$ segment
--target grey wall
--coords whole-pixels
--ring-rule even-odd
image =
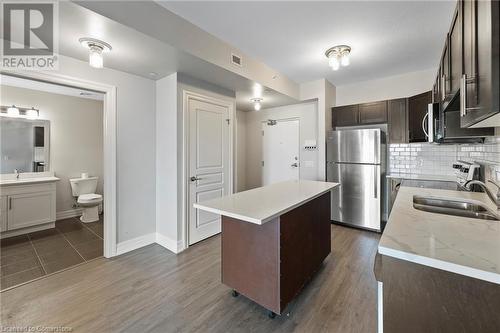
[[[261,164],[262,158],[262,122],[268,119],[278,119],[299,118],[300,124],[300,164],[301,162],[300,175],[300,179],[318,180],[318,150],[307,151],[303,149],[304,141],[309,139],[318,140],[318,103],[315,101],[303,103],[249,112],[246,112],[246,188],[251,189],[262,185],[262,168]],[[306,161],[312,161],[314,165],[311,167],[306,167]]]
[[[121,242],[155,232],[155,127],[155,81],[107,68],[95,69],[89,66],[88,63],[64,56],[59,56],[59,69],[56,73],[72,77],[115,86],[117,90],[117,175],[117,241]]]

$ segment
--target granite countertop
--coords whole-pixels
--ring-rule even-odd
[[[426,212],[413,208],[413,195],[463,199],[477,201],[486,204],[491,211],[498,213],[496,207],[485,193],[402,187],[399,191],[388,222],[381,238],[378,249],[379,253],[385,255],[412,262],[499,284],[500,284],[500,221],[492,221]]]
[[[299,180],[281,182],[237,193],[220,198],[194,204],[194,207],[206,211],[234,218],[248,222],[261,225],[285,213],[330,191],[340,184],[336,183],[315,181]]]
[[[439,175],[417,174],[411,174],[395,173],[391,173],[387,175],[386,174],[386,178],[393,178],[404,179],[413,180],[434,181],[439,181],[456,182],[456,178],[457,179],[455,175]]]

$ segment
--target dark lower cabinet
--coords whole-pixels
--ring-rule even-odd
[[[387,101],[388,111],[388,137],[389,143],[408,143],[408,129],[407,106],[407,100],[408,99],[404,98]]]
[[[387,101],[377,101],[379,102],[364,103],[359,105],[359,124],[367,124],[386,123],[388,118],[387,113]]]
[[[426,116],[428,109],[428,104],[432,102],[432,92],[431,91],[416,95],[408,98],[408,127],[409,142],[427,142],[427,136],[424,131],[424,117]]]
[[[332,108],[332,124],[333,128],[341,126],[350,126],[359,124],[359,108],[357,104],[353,105],[341,106]]]
[[[500,332],[500,317],[498,313],[500,306],[500,285],[466,276],[383,255],[377,254],[374,265],[374,274],[379,284],[379,309],[382,321],[383,331],[387,333],[411,333],[434,332],[445,333],[470,332],[493,333]]]

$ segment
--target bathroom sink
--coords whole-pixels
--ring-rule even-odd
[[[495,213],[483,204],[475,201],[471,201],[456,199],[451,199],[431,196],[427,197],[417,195],[413,195],[413,207],[419,210],[436,213],[472,218],[487,220],[494,220],[499,221],[500,217]]]

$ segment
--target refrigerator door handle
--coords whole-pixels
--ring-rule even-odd
[[[378,195],[378,167],[375,167],[374,170],[374,198],[377,199]]]

